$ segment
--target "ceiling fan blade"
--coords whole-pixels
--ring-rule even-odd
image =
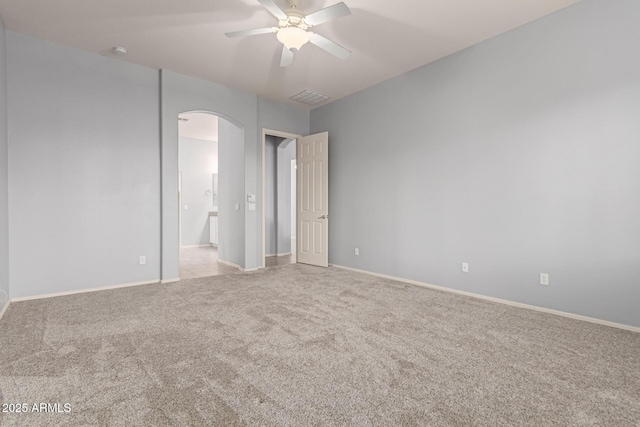
[[[287,67],[292,64],[293,60],[294,54],[293,52],[286,48],[286,46],[283,46],[283,48],[280,66],[283,67]]]
[[[329,40],[322,36],[315,33],[311,33],[310,42],[328,52],[341,59],[345,60],[349,58],[351,54],[350,51]]]
[[[351,14],[349,7],[343,2],[333,5],[316,12],[310,14],[306,16],[304,20],[307,25],[314,26],[327,22],[340,17],[347,16]]]
[[[280,20],[287,20],[287,15],[275,4],[273,0],[258,0],[258,2],[264,6],[267,10],[277,18]]]
[[[230,38],[236,37],[256,35],[263,34],[272,33],[276,32],[274,27],[269,27],[271,28],[262,28],[258,29],[246,30],[230,32],[225,33],[226,36]]]

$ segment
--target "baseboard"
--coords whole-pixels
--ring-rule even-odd
[[[265,257],[274,257],[287,256],[292,255],[291,251],[286,253],[270,254],[266,254]]]
[[[247,269],[239,266],[239,265],[223,260],[222,260],[218,258],[218,262],[227,265],[231,267],[237,268],[240,272],[249,272],[256,271],[262,268],[263,267],[259,267]]]
[[[10,300],[7,300],[6,303],[0,312],[0,321],[7,310],[11,302]]]
[[[160,283],[165,284],[170,283],[174,283],[179,281],[182,280],[178,277],[179,278],[169,279],[164,279],[160,281]]]
[[[228,266],[236,268],[240,270],[240,271],[244,271],[243,268],[236,264],[232,263],[228,261],[222,260],[219,258],[218,257],[218,262]]]
[[[181,249],[192,248],[209,247],[214,246],[216,246],[210,243],[209,244],[197,245],[180,246]]]
[[[238,265],[228,261],[223,260],[219,258],[218,257],[218,262],[223,264],[229,266],[240,269],[242,268]]]
[[[11,302],[16,302],[49,298],[92,292],[114,289],[137,286],[151,284],[155,284],[160,283],[159,279],[150,281],[136,282],[121,284],[92,288],[54,293],[23,297],[11,298]]]
[[[446,292],[453,293],[475,298],[503,304],[550,314],[558,315],[564,317],[612,327],[630,331],[640,333],[640,327],[632,326],[604,320],[557,310],[516,302],[464,291],[458,290],[417,281],[368,271],[334,264],[333,267],[365,274],[423,287]]]

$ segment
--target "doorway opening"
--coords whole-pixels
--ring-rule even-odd
[[[263,210],[263,255],[262,266],[267,267],[295,263],[297,258],[296,221],[296,142],[298,135],[268,130],[263,130]]]
[[[187,112],[178,115],[178,156],[179,244],[179,279],[188,279],[237,272],[237,268],[220,260],[220,242],[221,232],[219,213],[225,209],[221,204],[225,198],[221,197],[219,166],[222,157],[228,157],[224,149],[220,151],[219,126],[226,120],[208,112]]]

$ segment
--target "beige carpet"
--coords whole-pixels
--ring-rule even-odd
[[[473,426],[563,425],[640,426],[640,334],[427,289],[337,269],[290,265],[249,273],[190,280],[164,285],[157,284],[12,304],[0,323],[0,400],[4,403],[26,403],[30,412],[34,403],[59,403],[60,413],[0,413],[1,426],[99,425],[127,426],[144,425],[198,426],[203,425],[315,425],[396,426],[400,425]],[[65,413],[63,404],[71,404],[71,412]]]

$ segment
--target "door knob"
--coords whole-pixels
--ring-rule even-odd
[[[328,215],[322,215],[322,216],[317,219],[327,219],[328,217]]]

